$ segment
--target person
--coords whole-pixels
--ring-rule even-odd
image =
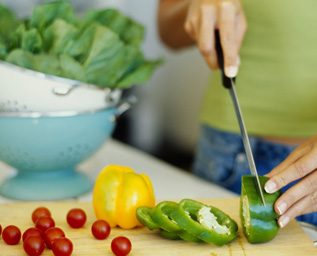
[[[241,176],[249,174],[249,169],[232,103],[228,91],[221,86],[220,72],[216,71],[218,64],[215,48],[215,29],[219,30],[224,56],[224,70],[227,76],[236,78],[236,88],[245,120],[256,165],[260,175],[267,175],[270,179],[265,186],[266,191],[271,193],[279,189],[286,191],[275,203],[275,209],[279,215],[278,224],[283,227],[293,218],[317,224],[317,138],[308,139],[317,133],[317,74],[315,70],[317,66],[317,33],[315,33],[317,25],[317,17],[315,13],[317,2],[312,0],[303,1],[273,0],[160,0],[158,14],[159,33],[163,42],[172,49],[181,49],[196,44],[209,67],[213,70],[210,84],[203,99],[201,119],[202,127],[193,168],[195,174],[225,187],[237,193],[241,191]]]

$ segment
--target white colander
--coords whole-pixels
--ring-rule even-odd
[[[121,91],[117,90],[112,90],[108,88],[104,89],[100,89],[95,86],[69,79],[53,76],[23,68],[9,63],[0,61],[0,111],[10,112],[23,111],[38,111],[42,112],[57,111],[81,111],[102,108],[117,104],[121,96]]]

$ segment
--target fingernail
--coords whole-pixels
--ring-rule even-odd
[[[241,62],[240,56],[238,56],[237,61],[237,65],[240,66]]]
[[[270,180],[266,182],[265,187],[264,187],[266,192],[269,193],[273,193],[277,190],[277,186],[275,182],[274,184],[274,182]]]
[[[290,220],[291,219],[287,216],[283,216],[279,218],[278,223],[281,228],[285,227],[289,222]]]
[[[236,77],[238,72],[238,67],[236,66],[228,66],[230,67],[225,67],[225,73],[227,77],[232,78]]]
[[[281,215],[285,212],[287,208],[287,204],[285,202],[281,202],[277,207],[278,213]]]

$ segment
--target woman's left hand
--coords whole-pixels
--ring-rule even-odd
[[[279,197],[274,206],[276,212],[280,215],[278,219],[278,223],[280,227],[286,226],[290,220],[300,215],[317,211],[317,136],[312,138],[297,148],[280,164],[269,173],[267,175],[270,179],[266,182],[265,187],[266,192],[273,193],[292,182],[299,179],[298,183],[291,187]]]

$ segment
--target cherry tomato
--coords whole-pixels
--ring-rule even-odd
[[[1,237],[2,230],[2,226],[0,224],[0,235]]]
[[[2,237],[5,242],[9,245],[14,245],[18,244],[21,238],[21,233],[19,228],[13,225],[8,225],[10,226],[5,227],[2,233]]]
[[[76,208],[74,208],[69,211],[67,215],[67,221],[69,225],[73,228],[81,228],[85,223],[87,218],[85,213],[82,209]]]
[[[111,248],[113,253],[117,256],[125,256],[129,254],[131,250],[132,246],[132,245],[129,239],[123,236],[119,236],[115,238],[114,238],[111,243]]]
[[[33,223],[37,223],[35,222],[39,219],[37,218],[44,217],[51,217],[51,212],[45,207],[39,207],[35,209],[32,214],[32,219]]]
[[[73,245],[71,241],[67,238],[63,237],[65,238],[58,238],[53,241],[52,246],[52,250],[54,255],[57,256],[70,256],[72,253],[73,249]]]
[[[30,227],[32,228],[27,228],[29,229],[25,230],[22,236],[22,240],[25,241],[28,237],[33,236],[43,237],[42,236],[42,230],[41,232],[38,228]]]
[[[28,237],[27,237],[23,244],[24,251],[30,256],[37,256],[41,255],[45,248],[45,243],[43,239],[39,236],[30,236]]]
[[[47,248],[51,249],[52,248],[52,244],[55,239],[65,237],[65,234],[63,230],[57,227],[53,227],[48,229],[44,232],[44,240],[46,244]]]
[[[110,227],[109,223],[103,220],[96,220],[93,224],[91,228],[91,231],[93,235],[96,239],[102,240],[107,238],[109,235],[111,231],[111,227]]]
[[[50,228],[55,226],[55,224],[54,220],[50,217],[40,217],[36,222],[35,226],[44,233],[46,230]]]

